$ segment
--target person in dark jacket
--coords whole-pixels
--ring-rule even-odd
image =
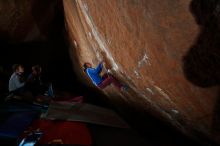
[[[37,65],[36,65],[32,67],[32,72],[28,77],[27,82],[26,80],[27,88],[32,92],[33,96],[41,95],[46,91],[48,87],[42,83],[41,76],[42,69],[41,66]]]

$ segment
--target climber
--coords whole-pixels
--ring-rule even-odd
[[[103,89],[109,85],[112,84],[118,89],[122,91],[127,89],[127,86],[123,85],[114,77],[109,73],[105,73],[104,75],[100,75],[102,71],[103,67],[103,60],[96,68],[92,68],[92,65],[89,63],[88,62],[84,63],[83,68],[84,66],[84,71],[89,77],[92,81],[94,85],[100,88],[101,89]]]

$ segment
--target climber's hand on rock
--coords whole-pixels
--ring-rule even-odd
[[[106,64],[102,59],[101,63],[104,67]]]

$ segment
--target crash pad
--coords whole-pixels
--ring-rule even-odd
[[[45,120],[41,119],[36,119],[38,120],[34,120],[30,127],[24,132],[27,133],[33,131],[41,131],[43,134],[38,143],[41,145],[42,144],[69,144],[73,145],[90,146],[92,145],[92,140],[89,129],[88,129],[86,124],[81,122],[60,121]]]
[[[52,102],[49,106],[48,111],[44,116],[44,118],[53,120],[57,120],[78,121],[90,123],[94,124],[98,124],[108,126],[124,128],[129,128],[128,124],[116,114],[113,110],[105,108],[90,104],[86,103],[70,102]]]

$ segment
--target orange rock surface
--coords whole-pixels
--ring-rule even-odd
[[[110,70],[120,81],[127,84],[130,88],[127,92],[119,92],[112,86],[106,88],[103,91],[113,103],[119,102],[127,104],[147,112],[150,112],[164,120],[169,122],[183,132],[194,136],[199,133],[219,142],[217,129],[216,128],[219,124],[218,112],[219,84],[220,53],[219,52],[219,29],[218,25],[219,13],[219,4],[217,1],[185,0],[180,1],[170,0],[163,1],[159,0],[63,0],[64,8],[66,27],[72,47],[70,51],[73,63],[78,74],[84,83],[88,83],[92,86],[90,81],[83,72],[82,68],[83,62],[90,62],[95,66],[102,60],[106,61],[105,67]]]

